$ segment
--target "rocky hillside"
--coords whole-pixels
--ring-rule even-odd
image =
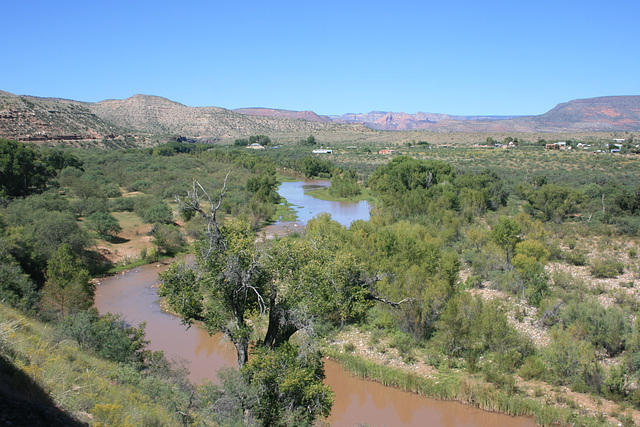
[[[103,119],[120,126],[134,129],[140,132],[174,134],[198,139],[211,140],[244,137],[257,134],[277,135],[284,134],[307,134],[328,129],[336,126],[335,124],[284,117],[240,114],[231,110],[215,107],[190,107],[156,96],[137,95],[124,100],[110,100],[88,105],[89,109],[95,114]]]
[[[369,131],[360,124],[352,125],[333,124],[328,120],[302,120],[312,118],[314,113],[300,113],[296,119],[285,116],[247,115],[216,107],[190,107],[156,96],[136,95],[124,100],[108,100],[96,103],[86,103],[60,99],[19,96],[0,91],[0,137],[25,141],[68,140],[111,138],[129,134],[152,134],[177,135],[204,141],[213,141],[259,134],[265,134],[274,136],[289,135],[307,136],[312,133],[331,132],[356,132]]]
[[[0,92],[0,137],[17,140],[28,141],[73,140],[88,140],[109,137],[122,133],[122,129],[92,113],[86,105],[78,102],[63,100],[18,96],[4,92]]]
[[[232,110],[216,107],[190,107],[156,96],[136,95],[124,100],[108,100],[96,103],[86,103],[61,99],[20,96],[0,91],[0,137],[25,141],[121,139],[128,135],[142,135],[138,141],[151,140],[148,135],[180,136],[207,142],[264,134],[285,141],[292,141],[310,134],[322,135],[325,141],[362,141],[362,137],[370,138],[375,130],[451,132],[479,133],[484,132],[517,132],[521,133],[548,132],[589,132],[640,131],[640,96],[620,96],[595,98],[571,101],[559,105],[547,113],[537,116],[516,117],[498,116],[453,116],[445,114],[376,112],[335,116],[320,116],[311,111],[292,111],[263,108],[252,108]]]
[[[266,108],[242,108],[240,109],[234,109],[233,111],[240,114],[255,116],[286,117],[285,118],[301,119],[309,121],[326,123],[336,121],[327,116],[320,116],[312,111],[296,111],[276,109]]]

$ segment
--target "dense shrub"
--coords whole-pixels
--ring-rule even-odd
[[[153,224],[155,223],[168,224],[172,222],[173,216],[172,212],[168,205],[164,202],[160,202],[155,204],[148,208],[144,214],[143,219],[145,222]]]
[[[59,322],[59,330],[62,338],[68,338],[76,340],[82,347],[90,349],[97,355],[106,359],[118,362],[132,364],[141,368],[150,356],[150,352],[145,348],[149,341],[145,341],[144,323],[134,327],[129,325],[121,316],[108,313],[102,316],[98,315],[97,311],[93,309],[77,313],[75,316],[67,316]]]
[[[108,207],[109,211],[114,212],[126,212],[124,211],[133,212],[135,204],[135,199],[131,197],[118,197],[108,201]]]
[[[122,229],[117,219],[109,213],[104,211],[100,211],[94,213],[87,218],[87,223],[89,228],[97,233],[99,237],[108,240],[112,240]]]
[[[584,266],[588,263],[585,255],[581,250],[573,249],[575,250],[567,251],[562,253],[562,258],[572,265],[579,266]]]
[[[597,278],[615,278],[624,272],[624,265],[622,262],[616,261],[609,259],[597,259],[591,263],[590,271],[593,276]]]

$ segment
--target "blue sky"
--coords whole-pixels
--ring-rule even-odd
[[[562,101],[600,96],[640,94],[640,0],[473,1],[469,0],[409,1],[226,1],[61,1],[0,0],[0,60],[0,90],[21,94],[66,98],[94,102],[110,98],[123,99],[138,93],[162,96],[189,106],[262,107],[314,111],[322,115],[379,110],[414,113],[418,111],[467,115],[529,115],[544,113]]]

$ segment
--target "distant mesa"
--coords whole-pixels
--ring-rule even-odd
[[[339,115],[319,116],[309,110],[303,112],[262,108],[235,109],[234,111],[242,114],[294,118],[306,120],[339,123],[359,123],[376,130],[424,130],[446,132],[581,132],[640,131],[640,96],[610,96],[575,100],[560,104],[548,112],[537,116],[460,116],[438,113],[428,113],[420,112],[413,114],[398,112],[375,111],[368,113],[350,113]]]

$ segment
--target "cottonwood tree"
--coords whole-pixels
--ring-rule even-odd
[[[199,320],[211,333],[222,331],[236,347],[238,365],[241,370],[248,363],[250,338],[257,334],[255,316],[267,319],[267,328],[263,339],[258,342],[254,354],[246,379],[254,386],[269,387],[269,382],[282,380],[289,384],[278,384],[280,389],[291,388],[285,393],[277,393],[269,399],[272,410],[265,412],[262,403],[258,412],[268,425],[273,419],[273,408],[291,407],[290,415],[300,409],[295,402],[307,402],[304,412],[295,419],[313,420],[318,415],[325,415],[331,405],[331,393],[322,383],[324,376],[320,357],[313,340],[318,322],[340,323],[363,315],[373,299],[370,294],[372,280],[353,256],[338,250],[337,246],[315,234],[308,238],[286,238],[268,246],[258,246],[253,232],[248,223],[235,219],[219,222],[217,215],[226,191],[226,179],[216,203],[196,181],[185,200],[178,200],[181,208],[195,211],[206,219],[207,228],[203,236],[194,246],[195,266],[191,267],[181,263],[174,264],[162,275],[159,293],[182,318],[187,325]],[[297,357],[286,356],[287,366],[296,367],[298,373],[306,379],[292,386],[289,376],[284,374],[268,378],[257,374],[255,367],[282,357],[280,347],[292,345],[289,339],[300,330],[302,344],[296,345]],[[323,221],[331,221],[327,216]]]
[[[371,302],[370,291],[371,281],[355,258],[349,254],[339,251],[336,246],[318,236],[302,239],[283,239],[270,246],[259,247],[255,242],[255,234],[246,222],[235,219],[220,223],[217,214],[226,190],[224,186],[215,204],[200,185],[196,182],[185,201],[178,201],[182,209],[195,210],[207,220],[207,230],[195,246],[196,267],[192,268],[180,263],[175,264],[163,274],[159,292],[183,318],[184,322],[202,321],[211,333],[221,330],[236,347],[238,366],[242,367],[247,362],[250,337],[254,331],[254,323],[249,321],[249,316],[259,312],[267,318],[267,331],[261,344],[272,349],[282,345],[297,331],[304,330],[307,336],[313,336],[315,321],[341,322],[362,315]]]

